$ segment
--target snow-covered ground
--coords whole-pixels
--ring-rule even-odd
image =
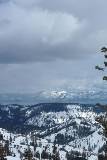
[[[105,144],[106,140],[106,139],[103,134],[103,127],[95,120],[98,115],[99,117],[99,114],[93,111],[92,108],[83,108],[79,105],[71,105],[71,104],[66,106],[66,110],[55,112],[50,111],[50,112],[41,111],[37,116],[33,116],[31,117],[33,110],[26,110],[26,117],[28,118],[26,122],[27,125],[32,125],[40,127],[45,127],[45,129],[35,130],[34,129],[33,134],[38,133],[40,134],[36,138],[37,145],[36,152],[38,151],[41,154],[44,149],[44,147],[47,147],[47,152],[51,154],[52,154],[54,142],[56,141],[57,150],[59,151],[60,156],[61,160],[67,160],[66,157],[66,153],[72,151],[85,152],[87,156],[87,160],[98,160],[98,150]],[[1,128],[0,131],[3,135],[5,140],[10,140],[10,136],[12,139],[12,141],[10,145],[10,149],[14,156],[15,153],[15,157],[13,156],[9,156],[8,155],[7,160],[20,160],[20,152],[23,154],[25,150],[26,150],[29,146],[32,151],[32,153],[34,153],[34,149],[32,145],[30,145],[32,141],[32,137],[31,133],[29,133],[25,136],[26,135],[16,134],[10,133],[4,129]],[[5,110],[9,110],[8,106]],[[60,136],[62,137],[62,141],[61,142]]]

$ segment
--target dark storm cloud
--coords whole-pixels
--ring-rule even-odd
[[[77,59],[93,53],[99,44],[98,38],[102,36],[100,29],[95,31],[91,29],[95,27],[90,21],[90,16],[88,12],[85,8],[89,7],[90,10],[92,6],[92,13],[97,4],[94,1],[93,5],[87,0],[88,4],[82,0],[82,5],[77,3],[79,1],[69,1],[62,0],[57,1],[31,0],[32,1],[26,0],[10,0],[0,6],[0,63],[19,63],[37,61],[50,61],[58,59]],[[89,43],[93,44],[90,49]],[[78,6],[80,10],[78,12]],[[71,10],[70,8],[71,5]]]

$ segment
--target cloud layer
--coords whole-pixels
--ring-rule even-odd
[[[9,1],[5,1],[5,3],[1,3],[0,8],[0,59],[0,63],[19,63],[35,61],[51,61],[49,60],[76,58],[81,57],[87,50],[87,46],[83,46],[85,45],[81,42],[81,35],[85,33],[85,29],[87,25],[84,19],[82,20],[70,13],[60,11],[55,11],[53,10],[51,11],[46,8],[43,8],[43,6],[37,6],[40,1],[30,0],[32,1],[24,0],[11,0]],[[82,53],[79,57],[80,49]],[[85,34],[84,37],[83,42],[85,38]]]
[[[99,47],[107,41],[106,35],[107,31],[105,24],[107,25],[104,17],[107,12],[105,7],[106,1],[104,0],[99,2],[95,1],[94,2],[87,0],[88,1],[82,0],[80,5],[78,0],[74,1],[75,0],[67,0],[69,1],[61,0],[57,1],[47,0],[46,1],[42,0],[7,0],[3,1],[1,0],[0,11],[0,63],[18,63],[33,62],[52,61],[58,59],[75,59],[82,58],[89,55],[92,55],[96,50]]]
[[[106,8],[107,4],[107,0],[81,0],[81,4],[79,0],[12,0],[0,0],[0,92],[29,92],[46,89],[55,88],[72,85],[73,86],[85,85],[88,86],[88,83],[92,83],[97,82],[102,79],[103,73],[97,73],[94,69],[94,65],[97,63],[103,63],[103,58],[98,54],[101,46],[106,45],[107,39],[107,23],[105,15],[107,15],[107,10]]]

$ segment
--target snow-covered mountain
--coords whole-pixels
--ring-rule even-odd
[[[71,103],[71,102],[75,103],[73,102],[78,103],[90,103],[90,102],[95,104],[96,103],[101,102],[105,103],[106,102],[107,92],[107,91],[103,92],[105,91],[90,89],[92,90],[80,90],[75,89],[71,90],[59,90],[45,91],[41,92],[36,96],[34,97],[39,97],[40,99],[45,101],[46,102],[66,102]]]
[[[98,160],[98,151],[106,144],[106,139],[103,133],[103,127],[96,120],[97,117],[106,115],[105,113],[95,105],[80,104],[60,103],[42,103],[40,104],[27,106],[23,105],[0,105],[0,127],[4,129],[1,129],[1,133],[5,135],[4,139],[9,138],[11,134],[12,140],[10,147],[12,151],[16,155],[13,154],[7,157],[8,160],[20,159],[20,153],[24,154],[24,150],[29,147],[33,153],[34,149],[32,145],[32,135],[36,135],[36,153],[39,153],[39,155],[45,150],[48,156],[52,154],[54,145],[56,146],[61,160],[70,160],[66,157],[69,157],[76,154],[80,157],[84,152],[85,156],[84,159],[79,158],[82,160]],[[8,131],[13,133],[8,133]],[[3,130],[5,129],[9,131]]]
[[[94,104],[99,102],[104,103],[106,103],[107,95],[107,90],[96,89],[92,89],[88,88],[87,90],[81,89],[74,89],[70,88],[72,89],[66,89],[48,90],[39,92],[30,94],[0,94],[0,103],[3,104],[30,104],[47,103],[55,103],[53,102],[62,103],[60,102],[67,103],[90,103],[90,102]]]

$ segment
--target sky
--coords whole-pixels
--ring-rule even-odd
[[[102,76],[107,73],[98,72],[94,69],[96,64],[103,65],[104,58],[102,54],[100,54],[100,48],[106,45],[107,39],[107,22],[106,18],[107,12],[107,1],[105,0],[47,0],[0,0],[0,93],[28,93],[37,92],[43,90],[54,90],[59,88],[74,87],[82,88],[86,89],[90,85],[103,85]]]

